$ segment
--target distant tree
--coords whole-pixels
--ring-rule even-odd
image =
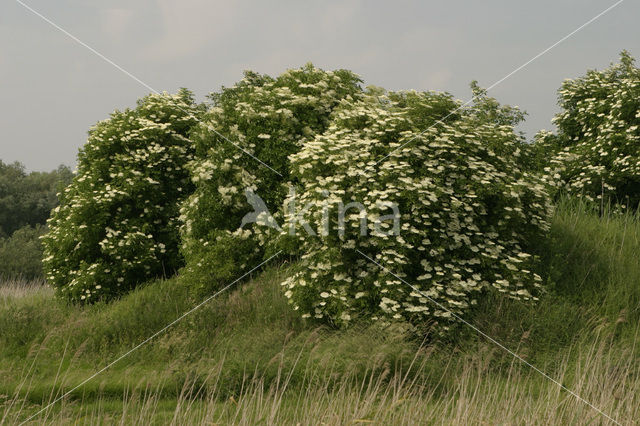
[[[50,172],[35,172],[27,173],[24,166],[19,163],[5,164],[0,159],[0,237],[9,237],[17,230],[26,226],[34,227],[38,225],[44,225],[52,209],[58,204],[57,193],[71,181],[73,174],[67,166],[61,166]]]
[[[39,238],[45,231],[45,227],[41,225],[33,227],[27,225],[14,232],[10,237],[4,238],[0,238],[0,279],[6,279],[19,278],[27,280],[39,279],[43,279],[42,266],[42,246]]]

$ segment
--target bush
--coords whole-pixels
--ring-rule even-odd
[[[341,326],[360,318],[382,321],[405,320],[418,324],[433,319],[446,328],[452,312],[464,316],[488,288],[493,288],[513,299],[535,300],[541,289],[541,277],[535,273],[537,260],[530,249],[548,231],[550,207],[548,196],[539,180],[521,168],[523,140],[512,128],[523,116],[517,109],[502,107],[474,85],[478,99],[475,105],[452,114],[444,123],[437,120],[459,106],[447,95],[432,93],[389,93],[371,92],[364,100],[345,100],[334,110],[328,130],[304,145],[300,151],[290,156],[292,181],[301,183],[298,195],[287,200],[299,206],[309,206],[307,213],[287,211],[286,222],[277,246],[302,255],[296,273],[283,283],[288,299],[303,315]],[[370,257],[420,290],[415,290],[363,257]],[[344,208],[348,202],[360,202],[366,211]],[[309,236],[302,219],[306,220],[315,236]],[[443,310],[431,303],[425,294],[442,305]],[[340,209],[345,212],[344,223],[340,221]],[[367,235],[362,235],[363,217]]]
[[[45,230],[44,226],[38,226],[34,227],[26,226],[14,232],[10,237],[4,238],[0,238],[0,280],[8,280],[20,278],[27,280],[41,279],[43,276],[41,258],[42,260],[42,247],[39,237],[44,234]]]
[[[171,273],[183,265],[179,254],[178,203],[193,190],[185,164],[193,159],[193,145],[187,137],[203,110],[202,106],[195,104],[191,93],[183,89],[176,95],[150,95],[140,100],[136,108],[114,112],[108,120],[100,122],[90,130],[88,141],[78,155],[78,172],[73,181],[61,194],[61,205],[55,209],[49,222],[49,231],[44,238],[44,267],[47,280],[65,296],[73,300],[92,301],[111,298],[126,291],[149,278]]]
[[[640,202],[640,69],[635,67],[633,58],[626,52],[622,52],[620,62],[602,71],[589,71],[584,77],[565,81],[559,91],[559,104],[562,110],[554,119],[558,129],[557,135],[544,131],[538,134],[536,143],[544,147],[555,147],[557,154],[546,169],[551,181],[571,194],[591,200],[600,200],[603,196],[615,203],[627,204],[636,209]]]
[[[35,172],[27,173],[23,165],[19,163],[5,164],[0,160],[0,237],[7,237],[12,235],[14,231],[26,226],[34,227],[38,225],[44,225],[49,216],[51,211],[58,203],[56,193],[63,187],[70,183],[72,176],[71,170],[67,166],[62,166],[51,172]]]
[[[299,150],[303,141],[323,132],[328,124],[330,113],[340,100],[358,98],[362,92],[359,78],[347,70],[323,71],[309,64],[299,69],[290,70],[275,78],[246,71],[244,79],[232,87],[210,95],[214,105],[208,112],[205,122],[199,126],[193,137],[198,159],[191,165],[192,177],[196,190],[183,206],[182,251],[186,259],[185,278],[195,283],[205,291],[238,277],[246,265],[255,265],[261,257],[262,250],[250,227],[240,230],[242,217],[251,210],[243,192],[248,188],[259,194],[272,213],[280,209],[286,194],[285,182],[289,179],[289,155]],[[261,165],[256,158],[269,166]]]

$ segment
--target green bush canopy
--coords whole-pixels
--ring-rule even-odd
[[[195,103],[190,92],[183,89],[176,95],[150,95],[140,100],[136,108],[114,112],[109,119],[100,122],[90,130],[88,141],[78,155],[78,171],[72,182],[60,195],[60,206],[54,209],[48,222],[49,232],[43,237],[44,255],[43,264],[47,280],[63,295],[78,301],[94,301],[114,297],[150,278],[172,273],[183,264],[179,251],[178,215],[180,201],[193,190],[186,164],[193,159],[194,149],[188,135],[204,108]]]
[[[238,277],[247,266],[254,266],[262,256],[262,243],[250,226],[241,229],[241,220],[251,209],[245,196],[245,189],[251,189],[262,198],[272,213],[280,210],[287,191],[287,183],[290,173],[288,156],[298,151],[304,142],[323,132],[328,125],[331,112],[344,99],[358,99],[361,95],[360,78],[347,70],[324,71],[309,64],[301,68],[289,70],[275,78],[247,71],[244,78],[234,86],[210,95],[213,104],[204,121],[193,134],[198,159],[191,164],[192,177],[196,189],[182,208],[182,251],[186,260],[185,278],[208,291]]]
[[[183,90],[176,95],[151,95],[140,100],[136,108],[114,113],[89,131],[89,140],[79,155],[78,174],[60,196],[62,204],[54,210],[44,242],[46,278],[64,295],[79,302],[112,298],[151,278],[173,273],[184,264],[182,280],[207,293],[230,283],[277,249],[296,260],[283,286],[286,296],[300,315],[342,327],[360,318],[385,322],[399,319],[417,323],[436,320],[446,330],[452,314],[465,315],[490,288],[518,300],[536,300],[542,285],[533,248],[549,229],[550,200],[541,178],[526,171],[531,152],[514,128],[525,116],[517,108],[501,105],[473,83],[475,104],[465,106],[444,92],[389,92],[377,87],[362,88],[360,78],[347,70],[324,71],[309,64],[274,78],[248,71],[238,84],[210,95],[211,105],[196,104],[190,92]],[[242,221],[252,210],[251,193],[258,195],[282,227]]]
[[[302,256],[295,273],[283,283],[288,299],[304,317],[319,319],[341,327],[360,317],[385,322],[401,319],[415,323],[437,321],[446,329],[453,313],[463,316],[486,290],[492,288],[514,299],[535,300],[540,291],[541,277],[535,273],[536,259],[529,248],[548,231],[550,207],[549,198],[540,180],[522,170],[520,163],[524,141],[512,128],[522,116],[517,109],[500,106],[474,86],[477,97],[475,105],[463,109],[447,95],[427,92],[388,93],[373,91],[362,99],[343,100],[334,111],[327,131],[306,143],[300,151],[291,155],[292,180],[301,183],[294,203],[310,206],[303,218],[289,214],[278,245]],[[364,209],[344,207],[357,201]]]
[[[540,146],[540,150],[548,152],[557,151],[546,171],[555,185],[572,194],[591,200],[607,200],[636,209],[640,203],[640,73],[629,53],[621,52],[621,61],[602,71],[591,70],[583,77],[566,80],[559,91],[559,105],[563,110],[553,119],[558,128],[557,136],[544,130],[537,135],[536,144]]]

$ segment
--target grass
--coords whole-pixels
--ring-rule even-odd
[[[286,303],[278,284],[287,273],[286,264],[268,269],[232,291],[217,298],[33,418],[31,423],[214,424],[496,424],[615,424],[610,419],[464,326],[448,338],[422,341],[398,325],[384,329],[362,325],[344,331],[304,324]],[[640,323],[640,219],[635,215],[599,215],[583,205],[564,200],[555,213],[550,243],[541,249],[549,290],[535,307],[490,295],[473,314],[472,323],[618,422],[631,425],[640,421],[640,358],[635,347]],[[150,284],[109,305],[74,306],[57,299],[42,285],[16,282],[0,285],[0,409],[0,423],[19,424],[197,304],[179,277]]]
[[[15,279],[10,280],[5,280],[0,283],[0,301],[3,305],[3,308],[8,308],[8,306],[18,299],[23,300],[30,297],[37,297],[42,296],[46,299],[50,299],[53,294],[53,290],[46,285],[44,281],[38,281]]]

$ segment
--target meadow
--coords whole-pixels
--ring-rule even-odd
[[[417,333],[404,326],[356,325],[342,331],[304,321],[291,308],[278,285],[291,267],[285,262],[265,268],[209,302],[135,350],[128,352],[199,303],[180,276],[149,283],[113,302],[81,306],[54,297],[54,291],[39,282],[10,281],[0,284],[0,423],[5,424],[229,424],[636,424],[640,419],[640,361],[635,344],[640,328],[640,218],[637,214],[594,211],[578,201],[563,200],[554,213],[550,240],[540,249],[547,291],[536,305],[491,294],[469,314],[472,324],[548,375],[548,379],[464,324],[447,335]],[[125,354],[123,358],[105,370],[101,370]]]

